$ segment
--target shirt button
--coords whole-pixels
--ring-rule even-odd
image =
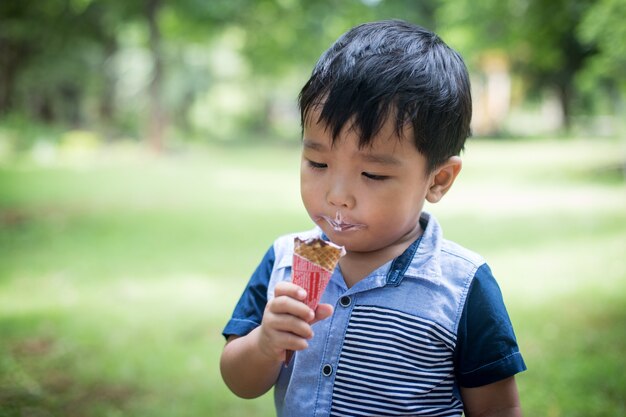
[[[339,302],[342,307],[348,307],[351,303],[351,298],[348,296],[344,296],[340,298]]]
[[[332,374],[333,370],[333,369],[332,365],[328,364],[327,364],[323,366],[322,371],[323,375],[328,377],[329,376]]]

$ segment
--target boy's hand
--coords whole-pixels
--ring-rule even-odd
[[[306,291],[292,282],[281,282],[276,285],[274,298],[267,304],[260,327],[259,346],[262,353],[269,358],[276,361],[284,361],[287,350],[302,350],[308,347],[308,340],[313,337],[312,324],[332,315],[333,307],[327,304],[319,304],[315,312],[304,303],[306,296]]]

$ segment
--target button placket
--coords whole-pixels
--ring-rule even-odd
[[[339,306],[343,307],[346,312],[341,314],[351,314],[346,310],[351,306],[353,301],[351,296],[345,295],[339,298],[338,302]],[[334,373],[334,368],[331,363],[327,363],[322,366],[321,370],[323,377],[329,377]]]

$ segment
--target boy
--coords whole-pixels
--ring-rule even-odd
[[[234,393],[245,398],[257,397],[275,386],[275,402],[278,416],[461,416],[522,416],[514,376],[525,368],[499,288],[482,257],[443,238],[441,228],[434,217],[422,211],[424,201],[438,202],[452,185],[461,168],[460,153],[470,132],[471,98],[467,71],[461,57],[431,32],[405,22],[393,20],[359,25],[346,33],[322,55],[299,97],[303,130],[301,193],[304,206],[318,228],[296,235],[302,238],[319,237],[345,247],[346,253],[339,262],[315,312],[303,303],[305,291],[290,281],[294,234],[276,240],[254,273],[223,333],[228,339],[220,361],[223,379]],[[297,351],[288,366],[283,364],[287,350]]]

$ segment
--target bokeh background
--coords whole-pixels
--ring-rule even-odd
[[[448,237],[485,255],[501,285],[529,370],[517,377],[526,416],[626,416],[626,24],[626,0],[215,0],[44,0],[40,1],[2,0],[0,4],[0,417],[117,417],[274,416],[271,394],[255,400],[239,400],[223,386],[218,369],[222,328],[252,271],[276,235],[312,227],[299,199],[298,180],[300,125],[295,99],[317,58],[342,32],[363,21],[399,17],[435,30],[465,57],[472,76],[474,104],[473,134],[464,153],[464,169],[454,188],[441,203],[427,207],[441,222]]]

